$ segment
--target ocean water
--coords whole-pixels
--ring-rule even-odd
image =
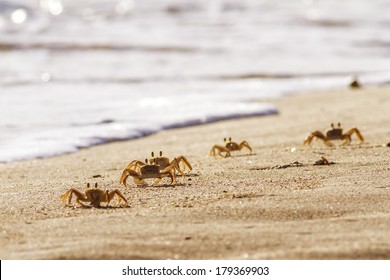
[[[0,0],[0,162],[5,162],[57,155],[112,141],[144,136],[164,129],[205,123],[225,119],[279,113],[271,99],[298,92],[347,87],[353,77],[357,76],[363,85],[388,83],[390,79],[390,0],[240,0],[199,0],[195,1],[177,0],[156,1],[146,0]]]

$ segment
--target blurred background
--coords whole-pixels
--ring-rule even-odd
[[[204,123],[224,119],[278,113],[273,104],[247,101],[259,100],[271,102],[273,98],[297,92],[347,87],[355,75],[364,86],[390,82],[390,1],[386,0],[235,0],[159,0],[0,0],[0,162],[56,155],[111,141],[140,137],[163,129]]]

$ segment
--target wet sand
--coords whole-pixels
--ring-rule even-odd
[[[385,145],[390,142],[390,87],[383,87],[296,95],[273,101],[280,111],[279,115],[240,119],[165,131],[140,139],[103,145],[66,155],[51,158],[0,164],[0,183],[1,187],[0,258],[5,259],[390,259],[390,148]],[[185,155],[191,163],[194,170],[184,177],[179,176],[177,185],[135,186],[130,178],[127,189],[119,184],[119,178],[125,165],[134,159],[142,160],[161,149],[167,157]],[[130,206],[118,208],[113,200],[108,207],[65,207],[58,197],[72,186],[83,191],[87,182],[97,183],[103,188],[120,190],[128,200]],[[367,141],[361,145],[354,134],[350,146],[327,147],[320,141],[313,141],[310,146],[304,146],[303,141],[311,131],[318,130],[325,132],[332,122],[340,122],[345,130],[357,126]],[[213,144],[223,144],[223,137],[231,137],[236,141],[247,140],[254,150],[251,156],[246,148],[229,158],[210,157],[209,152]],[[336,164],[319,166],[312,164],[323,156]],[[293,162],[299,162],[298,166],[283,166]]]

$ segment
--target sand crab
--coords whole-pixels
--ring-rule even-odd
[[[147,158],[144,162],[138,160],[134,160],[127,165],[122,173],[120,180],[120,183],[127,187],[126,181],[129,176],[133,177],[135,184],[142,185],[146,184],[145,179],[155,178],[153,185],[158,184],[163,177],[169,177],[171,180],[170,184],[176,183],[176,174],[175,170],[176,166],[175,164],[169,165],[164,168],[153,160],[150,163]]]
[[[169,166],[173,166],[177,172],[181,174],[182,176],[186,176],[184,172],[188,166],[189,172],[193,169],[191,165],[185,156],[179,156],[170,161],[169,158],[161,156],[163,155],[162,151],[160,151],[158,157],[154,157],[154,152],[151,153],[152,158],[149,161],[153,163],[161,166],[161,168],[165,168]],[[182,165],[182,169],[180,168],[180,164]]]
[[[170,161],[168,157],[164,157],[162,152],[161,150],[158,157],[154,157],[154,152],[151,152],[152,159],[151,157],[149,160],[149,164],[152,164],[159,165],[161,169],[164,169],[170,166],[174,167],[174,171],[175,170],[183,176],[185,176],[184,172],[188,166],[189,172],[193,169],[191,165],[185,156],[179,156]],[[137,160],[133,160],[126,168],[130,168],[138,172],[140,172],[140,168],[145,165],[145,163],[141,161]],[[182,169],[180,168],[180,164],[182,165]]]
[[[72,188],[64,193],[60,197],[61,201],[65,203],[65,205],[71,205],[72,195],[76,195],[76,204],[83,206],[88,206],[81,202],[89,202],[91,206],[96,207],[100,207],[100,203],[107,202],[107,207],[116,194],[118,197],[118,202],[121,206],[121,200],[124,200],[123,206],[127,206],[127,201],[120,191],[116,189],[111,191],[99,189],[97,183],[95,183],[95,189],[90,188],[90,184],[87,182],[87,188],[84,193],[74,188]]]
[[[231,156],[231,152],[240,150],[245,147],[249,149],[251,155],[252,151],[252,149],[248,143],[248,142],[244,140],[239,144],[235,142],[234,141],[233,143],[231,138],[228,138],[230,139],[224,138],[225,146],[218,145],[214,145],[210,151],[210,155],[212,156],[216,156],[216,153],[218,153],[218,155],[223,156],[221,152],[225,152],[226,153],[224,157],[228,157]]]
[[[328,146],[333,146],[335,145],[329,141],[333,140],[343,140],[343,145],[346,145],[350,143],[352,134],[356,133],[356,134],[362,144],[364,142],[364,138],[360,132],[357,128],[352,128],[345,133],[343,133],[343,128],[342,130],[341,125],[339,122],[337,128],[335,128],[333,123],[332,122],[331,127],[332,129],[328,130],[325,136],[322,132],[318,131],[315,131],[311,133],[310,134],[306,139],[303,144],[310,144],[313,138],[315,137],[320,139],[324,141],[324,143]]]

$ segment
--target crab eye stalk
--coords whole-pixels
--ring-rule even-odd
[[[148,164],[148,159],[145,159],[145,163]]]
[[[226,142],[226,138],[224,138],[224,142]]]
[[[160,151],[160,158],[162,155],[162,151]]]
[[[154,157],[154,152],[151,152],[151,156]]]
[[[231,141],[231,139],[233,138],[229,137],[229,141]]]
[[[332,123],[331,122],[331,127],[334,128],[334,124]]]
[[[341,127],[341,123],[339,121],[338,125],[339,129]]]
[[[95,188],[99,187],[98,186],[98,183],[95,183]]]
[[[91,187],[90,186],[90,183],[87,183],[87,188]]]

